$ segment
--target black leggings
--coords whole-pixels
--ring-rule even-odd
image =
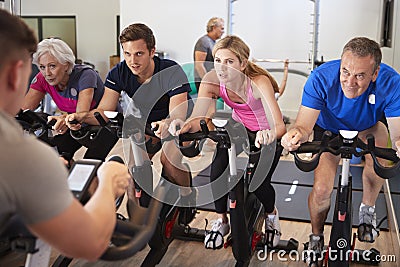
[[[71,160],[78,149],[80,149],[83,145],[81,144],[70,135],[69,129],[67,132],[61,135],[54,136],[53,142],[56,147],[59,154],[64,156],[67,160]],[[94,147],[89,147],[85,153],[84,158],[87,159],[96,159],[104,161],[110,151],[114,146],[116,142],[115,140],[109,140],[109,142],[105,142],[100,145],[92,146]]]
[[[275,191],[271,183],[271,178],[275,170],[280,158],[283,148],[280,144],[280,142],[276,142],[276,148],[274,158],[270,169],[262,183],[254,192],[256,196],[264,206],[265,212],[270,213],[274,212],[275,202]],[[210,177],[211,183],[217,179],[222,175],[226,180],[229,174],[228,157],[228,150],[224,148],[219,148],[217,144],[217,149],[214,155],[214,159],[211,165],[211,170]],[[216,212],[221,214],[227,212],[227,206],[228,194],[226,194],[218,199],[214,201],[215,207]],[[259,159],[260,153],[250,156],[249,162],[251,162],[255,164],[254,170],[257,167]],[[247,129],[247,132],[249,139],[251,145],[254,144],[255,137],[255,133]],[[237,154],[241,153],[241,147],[236,145],[237,149]],[[214,193],[218,191],[214,188],[216,183],[212,183],[212,189]],[[253,151],[257,151],[257,148],[253,145],[252,145],[251,150]]]

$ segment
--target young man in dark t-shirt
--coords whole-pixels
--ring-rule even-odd
[[[178,64],[171,60],[158,58],[155,54],[155,39],[152,30],[142,23],[136,23],[130,25],[123,30],[119,38],[123,50],[124,60],[111,69],[106,78],[104,95],[97,108],[80,118],[74,117],[79,121],[90,119],[96,111],[102,112],[116,110],[121,93],[124,92],[132,99],[132,103],[139,114],[140,119],[145,123],[157,128],[154,133],[159,140],[168,136],[169,122],[177,118],[186,119],[188,111],[188,103],[192,102],[188,94],[191,90],[184,72]],[[180,192],[182,197],[181,204],[185,205],[193,196],[190,186],[190,176],[188,171],[182,164],[182,156],[174,142],[164,142],[160,160],[163,167],[163,177],[180,186]],[[155,155],[143,155],[151,159]],[[93,117],[93,125],[98,123]],[[74,116],[68,119],[73,120]]]

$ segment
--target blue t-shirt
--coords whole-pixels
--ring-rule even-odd
[[[313,70],[305,84],[302,99],[302,105],[313,109],[320,110],[320,114],[316,122],[317,125],[334,133],[338,133],[339,130],[348,130],[363,131],[375,125],[384,115],[387,117],[396,117],[400,116],[400,75],[392,68],[385,64],[381,63],[379,73],[375,82],[371,82],[367,90],[361,95],[355,98],[347,98],[343,93],[340,81],[340,60],[335,60],[326,63]]]
[[[150,82],[143,84],[139,83],[136,75],[134,75],[127,65],[125,60],[119,63],[111,69],[106,78],[104,85],[107,87],[120,93],[123,91],[126,92],[129,97],[131,97],[136,107],[139,109],[142,116],[147,117],[147,122],[152,122],[161,120],[167,118],[169,114],[169,108],[170,98],[175,95],[183,93],[187,93],[191,91],[186,75],[180,66],[174,61],[166,59],[161,59],[155,56],[154,59],[155,67],[153,75]],[[188,101],[190,97],[188,93]]]

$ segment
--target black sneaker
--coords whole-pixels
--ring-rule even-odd
[[[192,188],[192,192],[189,195],[185,196],[181,196],[180,200],[180,204],[179,211],[180,211],[178,219],[178,223],[182,225],[186,225],[190,223],[194,218],[196,214],[197,210],[196,208],[197,190],[196,188]]]

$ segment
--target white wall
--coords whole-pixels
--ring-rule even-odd
[[[289,59],[293,60],[308,61],[312,54],[312,27],[314,7],[313,1],[307,0],[236,0],[233,5],[233,26],[232,33],[240,36],[246,41],[252,50],[252,57],[261,58]],[[145,23],[153,29],[157,39],[158,49],[168,52],[171,58],[182,64],[192,61],[193,46],[198,37],[203,34],[206,21],[213,16],[222,16],[227,22],[228,12],[228,0],[201,1],[187,0],[173,0],[165,1],[149,0],[145,1],[131,0],[120,0],[121,27],[140,21]],[[318,57],[324,56],[324,60],[338,58],[345,43],[354,36],[367,36],[379,41],[382,1],[376,0],[320,0],[320,15]],[[302,89],[305,79],[297,75],[290,75],[287,90],[279,102],[281,108],[285,114],[294,117],[300,104]],[[384,62],[400,70],[400,30],[398,25],[397,30],[397,54],[395,48],[383,48]],[[309,72],[311,66],[307,64],[290,64],[289,68]],[[267,68],[282,68],[282,63],[262,64]],[[396,11],[400,8],[397,2]],[[280,81],[280,75],[275,76]]]
[[[78,57],[95,64],[103,79],[109,70],[109,56],[116,54],[116,15],[121,14],[121,29],[134,22],[143,22],[153,29],[156,37],[157,49],[168,53],[169,57],[182,64],[191,63],[194,44],[199,37],[205,33],[205,25],[209,18],[214,16],[223,17],[228,23],[228,4],[230,0],[170,0],[166,1],[154,0],[72,0],[68,1],[58,0],[16,0],[21,3],[21,15],[75,15],[77,20],[77,43]],[[252,51],[251,58],[285,59],[307,61],[312,57],[311,49],[313,13],[314,3],[310,0],[236,0],[233,4],[233,22],[232,33],[240,36],[247,42]],[[354,36],[367,36],[378,41],[381,27],[382,0],[320,0],[320,19],[318,45],[318,58],[324,55],[324,60],[338,58],[345,43]],[[294,117],[298,108],[305,78],[298,75],[290,75],[286,92],[279,101],[281,108],[285,114]],[[393,48],[383,48],[383,61],[400,71],[400,2],[395,0]],[[309,73],[311,68],[310,64],[289,64],[291,68]],[[282,68],[282,63],[259,63],[266,68]],[[281,74],[273,73],[279,82],[281,78]]]
[[[227,12],[227,0],[204,0],[200,1],[188,0],[172,0],[165,1],[149,0],[145,1],[129,0],[120,0],[121,30],[130,24],[138,22],[144,23],[152,29],[156,39],[156,49],[167,52],[170,58],[182,64],[193,61],[193,50],[195,43],[200,36],[206,34],[206,25],[208,20],[214,16],[226,18]]]
[[[21,16],[46,16],[53,15],[68,16],[72,15],[76,16],[77,48],[78,58],[93,63],[103,79],[109,70],[109,56],[116,54],[116,40],[117,36],[116,29],[116,17],[119,12],[119,1],[115,0],[71,0],[67,1],[61,0],[21,0]]]

